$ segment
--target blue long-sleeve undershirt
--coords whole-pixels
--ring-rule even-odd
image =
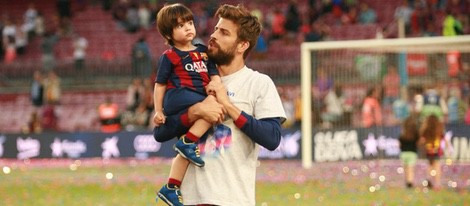
[[[279,146],[281,139],[281,118],[266,118],[258,120],[242,111],[241,115],[239,117],[235,122],[235,125],[251,139],[256,143],[264,147],[269,150],[273,151]],[[189,129],[188,124],[183,122],[187,121],[187,115],[186,113],[182,115],[178,115],[168,116],[165,124],[154,128],[154,136],[157,142],[164,142],[169,140],[175,137],[178,137],[186,133]]]

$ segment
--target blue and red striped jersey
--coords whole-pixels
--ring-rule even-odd
[[[207,54],[207,47],[200,44],[196,44],[196,49],[192,51],[182,51],[174,47],[171,48],[165,51],[159,60],[157,76],[155,82],[161,84],[166,84],[168,89],[186,87],[194,90],[202,94],[206,94],[204,87],[210,82],[210,75],[219,75],[215,65],[215,64],[210,61]]]

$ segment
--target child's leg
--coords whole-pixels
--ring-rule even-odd
[[[185,141],[188,142],[197,142],[200,138],[200,137],[213,125],[208,122],[202,119],[198,119],[193,125],[186,134],[185,137]]]
[[[199,149],[196,143],[200,138],[211,126],[211,124],[202,119],[198,119],[190,129],[175,145],[175,149],[180,155],[188,160],[195,165],[202,168],[205,164],[200,156]]]
[[[440,189],[441,179],[441,167],[440,162],[439,160],[435,160],[432,166],[432,167],[434,171],[434,184],[436,188],[436,189]]]
[[[189,161],[181,156],[182,155],[177,155],[173,160],[171,167],[170,172],[168,183],[163,186],[160,190],[157,195],[157,202],[159,198],[167,204],[175,206],[183,206],[183,199],[180,191],[180,187],[188,166],[189,165]]]
[[[189,165],[189,161],[178,154],[173,160],[172,163],[170,170],[169,178],[168,183],[169,187],[174,186],[180,187],[188,166]]]

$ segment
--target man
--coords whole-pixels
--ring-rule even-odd
[[[256,167],[260,145],[270,150],[276,149],[280,143],[281,133],[281,124],[285,119],[285,115],[279,95],[273,82],[268,76],[254,71],[245,66],[245,59],[249,52],[254,46],[262,28],[256,17],[252,16],[246,8],[240,6],[222,5],[215,14],[219,19],[208,45],[208,55],[217,65],[223,83],[210,83],[207,87],[208,93],[214,92],[218,101],[207,99],[189,108],[188,112],[175,116],[167,117],[166,123],[155,128],[154,135],[157,141],[165,141],[175,136],[183,134],[195,119],[202,118],[209,122],[220,123],[213,128],[213,132],[208,132],[207,138],[202,138],[199,143],[201,155],[205,162],[205,167],[201,168],[190,165],[181,186],[185,205],[222,205],[226,206],[255,205],[255,185]],[[176,129],[169,129],[168,124],[177,124]],[[225,114],[231,118],[224,119]]]

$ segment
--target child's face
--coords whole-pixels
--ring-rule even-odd
[[[185,44],[192,41],[195,37],[196,35],[196,31],[193,20],[184,22],[180,19],[178,20],[178,24],[177,26],[173,28],[173,40],[175,44],[175,45],[180,44]]]

